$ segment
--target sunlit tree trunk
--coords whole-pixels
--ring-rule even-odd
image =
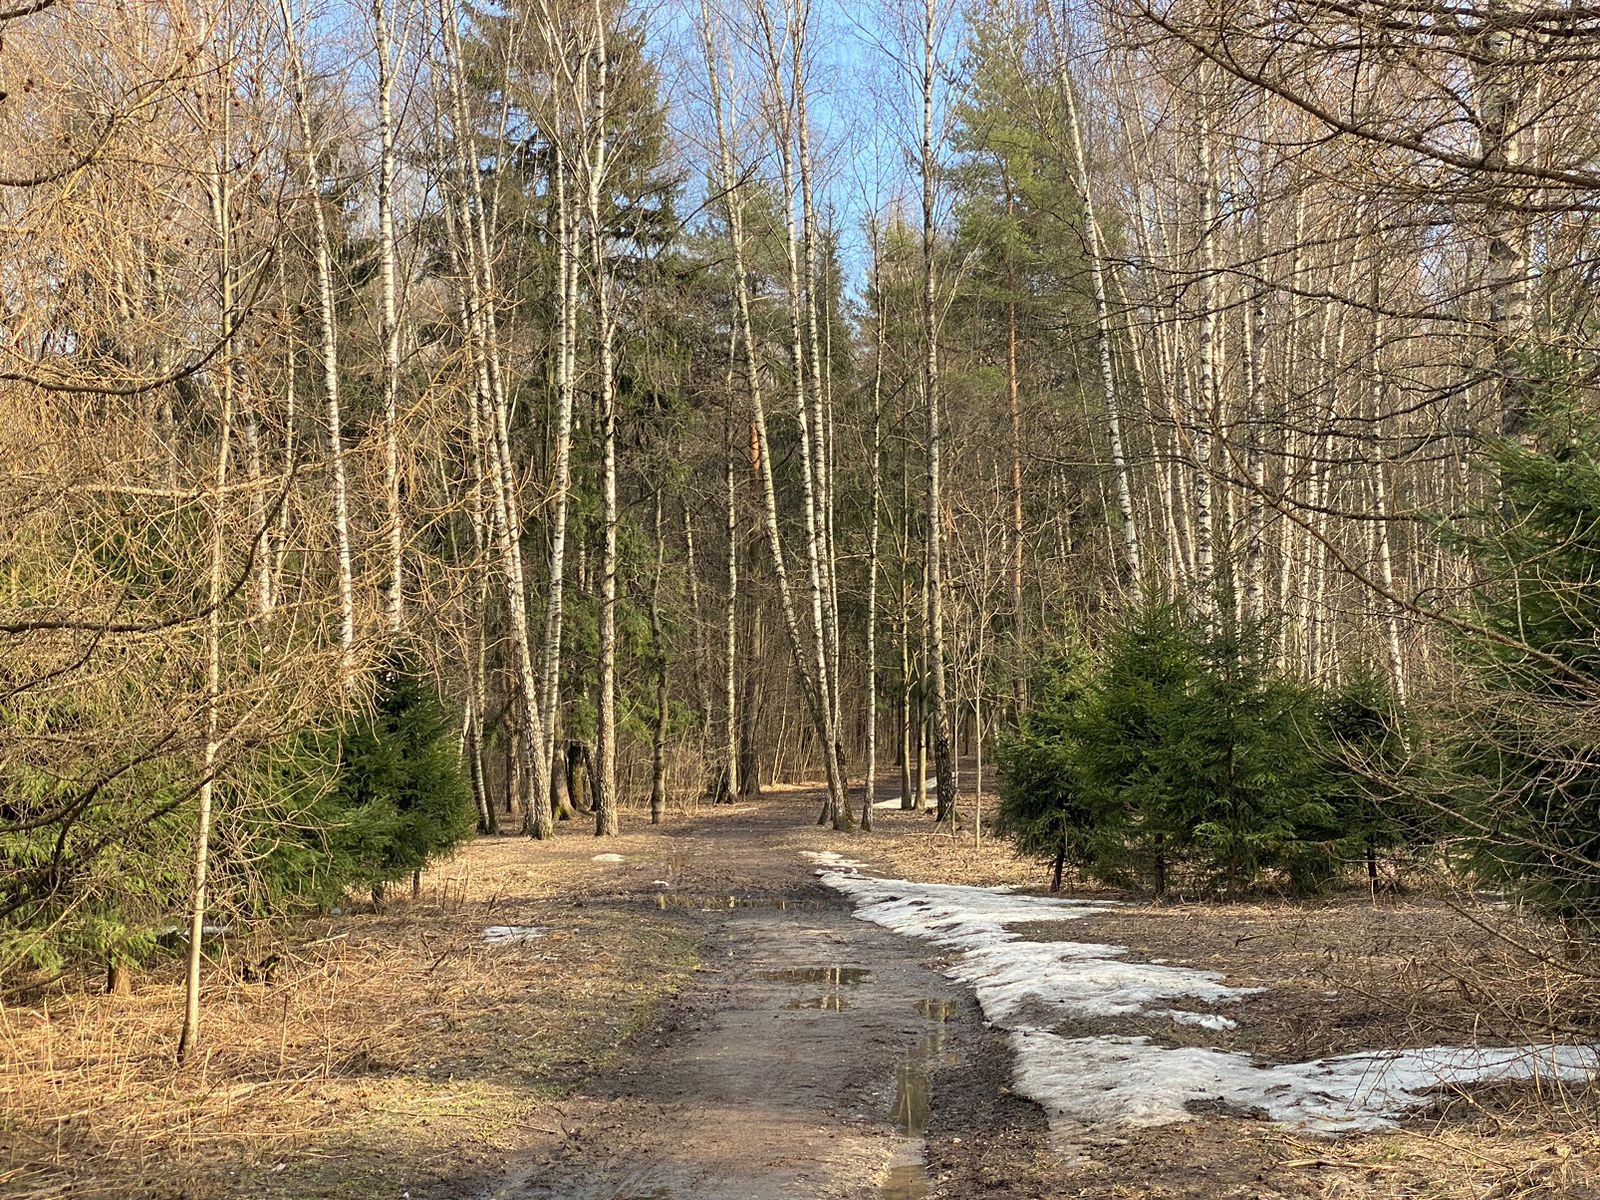
[[[1482,28],[1475,38],[1473,80],[1479,150],[1488,187],[1486,253],[1488,285],[1488,316],[1500,393],[1499,432],[1506,437],[1521,437],[1526,430],[1533,387],[1522,344],[1530,313],[1528,220],[1518,209],[1516,194],[1505,181],[1521,164],[1521,84],[1516,76],[1526,68],[1518,62],[1511,18],[1517,0],[1488,0],[1483,9]]]
[[[377,60],[377,93],[379,148],[378,192],[380,287],[380,335],[383,347],[382,392],[384,441],[385,513],[388,560],[387,617],[390,633],[398,633],[404,624],[404,529],[400,493],[398,390],[400,367],[400,343],[397,313],[397,256],[394,211],[395,169],[395,145],[392,110],[392,66],[387,0],[372,0]]]
[[[655,720],[652,732],[652,759],[650,817],[652,824],[660,824],[664,818],[666,799],[666,752],[669,724],[669,660],[662,620],[662,591],[665,568],[665,542],[662,527],[662,508],[661,491],[656,491],[654,522],[656,554],[650,601],[649,616],[655,671]]]
[[[220,749],[222,613],[224,598],[226,490],[231,446],[235,383],[241,369],[235,357],[235,269],[233,261],[231,95],[222,101],[223,121],[222,145],[211,186],[213,218],[220,245],[220,309],[223,331],[222,366],[216,387],[219,413],[216,458],[209,498],[210,526],[205,645],[206,661],[203,710],[204,738],[197,806],[197,826],[193,846],[193,869],[183,1020],[176,1053],[180,1065],[200,1042],[201,987],[215,788]]]
[[[592,297],[595,315],[602,466],[602,556],[601,563],[599,695],[597,717],[596,836],[612,836],[618,832],[617,760],[617,664],[618,534],[617,401],[614,355],[615,336],[607,229],[602,205],[608,176],[609,68],[605,19],[598,0],[592,8],[596,85],[594,93],[595,124],[585,162]]]
[[[1112,333],[1107,291],[1104,243],[1097,216],[1080,119],[1065,41],[1051,7],[1045,9],[1055,42],[1057,80],[1066,115],[1068,138],[1072,147],[1074,180],[1083,215],[1096,320],[1096,349],[1106,415],[1108,440],[1124,553],[1125,581],[1134,602],[1138,602],[1143,576],[1141,544],[1134,506],[1130,469],[1124,452],[1121,398],[1113,366]]]
[[[944,634],[944,610],[942,436],[939,387],[938,314],[936,309],[935,226],[936,169],[934,139],[934,103],[936,83],[936,43],[939,15],[936,0],[925,0],[922,33],[921,91],[922,105],[920,164],[922,199],[922,385],[926,407],[925,443],[927,456],[926,495],[928,596],[928,712],[936,781],[938,823],[954,825],[956,818],[956,797],[946,696],[946,668]]]
[[[1195,521],[1195,586],[1199,608],[1209,617],[1215,610],[1214,579],[1214,526],[1212,502],[1212,430],[1217,412],[1217,317],[1218,297],[1215,236],[1216,214],[1216,179],[1213,158],[1211,114],[1204,112],[1199,140],[1200,172],[1199,227],[1201,290],[1197,340],[1198,377],[1195,397],[1189,412],[1194,461],[1193,498]]]
[[[734,335],[730,335],[729,359],[725,380],[723,493],[726,543],[725,564],[723,709],[724,713],[722,754],[722,796],[731,804],[740,793],[738,707],[737,700],[738,662],[737,619],[740,581],[738,560],[739,528],[736,464],[736,428],[733,377]]]
[[[872,391],[872,414],[869,476],[870,496],[864,653],[866,670],[865,705],[866,709],[864,785],[860,825],[863,831],[872,831],[877,761],[878,711],[877,634],[878,610],[878,571],[880,544],[882,409],[884,362],[886,351],[886,318],[883,310],[884,294],[878,274],[880,254],[874,225],[874,252],[873,257],[874,289],[880,306],[875,321],[875,349]]]
[[[816,390],[807,387],[809,375],[805,347],[806,288],[800,276],[801,233],[796,224],[794,199],[798,93],[803,90],[803,79],[792,77],[792,90],[785,82],[785,45],[793,46],[799,56],[806,12],[786,4],[783,29],[778,31],[764,3],[755,10],[763,29],[767,52],[769,116],[776,144],[785,235],[783,242],[787,283],[790,382],[798,437],[805,561],[809,594],[811,662],[807,672],[815,677],[821,719],[817,729],[818,745],[823,748],[827,798],[819,823],[830,821],[838,828],[850,821],[850,807],[841,776],[837,742],[828,614],[825,599],[824,527],[821,513],[822,431],[820,420],[820,365]]]
[[[296,24],[286,0],[279,0],[294,91],[293,101],[301,140],[301,155],[313,218],[314,255],[326,422],[329,450],[329,481],[336,545],[336,566],[340,616],[340,643],[343,651],[342,670],[348,675],[354,668],[355,612],[346,458],[343,438],[332,251],[322,195],[317,146],[314,140]]]
[[[525,832],[540,841],[554,834],[554,821],[548,804],[550,759],[543,751],[547,741],[541,703],[541,681],[534,667],[528,620],[528,593],[520,544],[522,524],[515,484],[506,399],[498,365],[497,336],[492,316],[493,279],[480,174],[469,162],[466,141],[471,135],[461,83],[462,59],[455,10],[446,3],[441,6],[445,34],[447,99],[456,135],[453,139],[458,247],[471,315],[466,338],[475,363],[476,395],[486,469],[489,525],[500,566],[508,633],[511,641],[517,727],[525,752],[529,778],[525,798]]]
[[[820,746],[833,744],[822,679],[816,669],[817,656],[808,654],[788,573],[782,538],[772,459],[751,308],[750,286],[745,264],[742,190],[734,170],[723,106],[719,53],[709,9],[703,1],[701,13],[710,94],[717,134],[719,179],[723,190],[723,207],[727,222],[737,311],[747,385],[751,405],[756,458],[763,503],[763,517],[785,629],[803,702]],[[837,789],[836,757],[825,753],[831,778],[830,797]],[[741,786],[755,785],[749,769],[741,772]],[[754,707],[746,699],[745,714],[749,721]],[[820,601],[820,577],[812,594]]]

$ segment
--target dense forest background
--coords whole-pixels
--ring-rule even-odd
[[[974,836],[970,797],[1001,766],[1003,830],[1039,856],[1125,885],[1213,893],[1439,871],[1586,919],[1600,890],[1600,474],[1594,454],[1600,23],[1585,10],[1495,0],[1459,5],[997,0],[822,7],[791,0],[653,10],[618,0],[185,5],[43,0],[0,13],[0,196],[5,222],[0,377],[0,977],[32,983],[91,963],[114,989],[164,944],[191,954],[186,1045],[198,1031],[200,950],[207,927],[338,905],[352,888],[382,895],[476,830],[547,837],[559,820],[617,823],[749,794],[775,778],[826,778],[833,826],[869,825],[874,783],[888,777],[954,835]]]

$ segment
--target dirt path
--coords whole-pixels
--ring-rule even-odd
[[[966,1058],[980,1026],[976,1006],[925,963],[926,947],[851,918],[847,905],[814,883],[809,866],[781,835],[763,838],[765,819],[757,814],[749,820],[687,828],[673,837],[662,903],[698,930],[703,968],[663,1025],[621,1071],[563,1102],[551,1115],[562,1131],[483,1194],[496,1200],[616,1200],[627,1198],[719,1200],[910,1198],[926,1195],[922,1137],[937,1098],[931,1090]],[[794,833],[793,815],[786,815],[784,833]]]
[[[596,862],[580,904],[612,918],[672,920],[697,944],[700,970],[614,1069],[533,1114],[538,1126],[494,1175],[447,1190],[477,1200],[997,1200],[1366,1200],[1482,1196],[1514,1178],[1524,1197],[1600,1196],[1579,1184],[1588,1167],[1557,1111],[1521,1102],[1516,1091],[1447,1095],[1391,1133],[1328,1143],[1222,1102],[1195,1107],[1192,1120],[1060,1140],[1036,1105],[1014,1094],[1014,1044],[999,1027],[986,1026],[971,994],[939,973],[953,961],[929,942],[856,919],[841,895],[818,884],[806,851],[834,850],[867,859],[884,878],[985,884],[1017,865],[929,834],[922,816],[891,813],[873,838],[847,839],[804,823],[814,797],[797,791],[744,809],[685,819],[618,844],[627,854]],[[1063,1031],[1150,1039],[1161,1046],[1220,1046],[1277,1063],[1366,1048],[1457,1043],[1476,1008],[1418,968],[1462,933],[1437,906],[1342,901],[1313,906],[1126,907],[1078,922],[1069,937],[1114,942],[1130,961],[1193,965],[1250,991],[1236,1006],[1237,1029],[1190,1028],[1159,1012],[1062,1024]]]

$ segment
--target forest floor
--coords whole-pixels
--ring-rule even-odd
[[[849,838],[812,825],[820,798],[813,789],[774,788],[762,802],[676,814],[656,829],[629,812],[622,838],[600,842],[574,823],[546,846],[515,837],[480,839],[426,877],[420,898],[328,918],[227,947],[209,978],[204,1053],[182,1071],[170,1065],[179,1001],[174,965],[147,973],[128,999],[59,991],[0,1011],[0,1195],[27,1197],[334,1197],[351,1200],[912,1200],[930,1198],[1429,1198],[1600,1197],[1600,1122],[1585,1090],[1507,1085],[1445,1091],[1390,1130],[1333,1140],[1288,1128],[1241,1108],[1201,1104],[1192,1121],[1069,1139],[1014,1089],[1013,1044],[947,971],[949,949],[856,919],[846,898],[819,883],[807,852],[839,851],[887,879],[1039,888],[1044,872],[1000,847],[934,833],[926,815],[880,808],[873,836]],[[1167,962],[1219,972],[1229,985],[1265,989],[1228,1007],[1238,1027],[1218,1033],[1147,1014],[1087,1019],[1069,1035],[1146,1036],[1167,1046],[1218,1047],[1281,1063],[1368,1049],[1525,1042],[1538,980],[1473,920],[1438,901],[1348,896],[1312,904],[1126,905],[1073,921],[1071,939],[1117,944],[1134,963]],[[244,982],[267,952],[282,955],[270,984]],[[1566,1036],[1581,1036],[1592,1016],[1574,1010]]]

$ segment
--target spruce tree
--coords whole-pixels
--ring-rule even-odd
[[[435,687],[404,654],[396,654],[381,671],[373,710],[350,723],[340,734],[335,796],[345,822],[332,841],[334,861],[348,864],[350,882],[367,884],[379,897],[385,885],[413,874],[469,837],[475,826],[475,810],[468,780],[459,754],[453,718]]]
[[[1084,866],[1101,858],[1104,840],[1121,838],[1121,828],[1095,809],[1081,779],[1079,730],[1083,707],[1093,676],[1093,664],[1086,650],[1075,646],[1059,655],[1040,672],[1031,692],[1034,702],[1023,714],[1018,729],[999,745],[1000,802],[995,819],[995,833],[1010,840],[1021,854],[1053,860],[1052,890],[1059,890],[1065,865]]]
[[[1600,430],[1592,420],[1558,410],[1538,418],[1537,445],[1506,443],[1495,449],[1501,491],[1497,507],[1478,514],[1473,528],[1455,532],[1474,557],[1480,573],[1471,618],[1482,632],[1459,639],[1460,656],[1476,687],[1454,746],[1453,764],[1463,773],[1459,810],[1471,867],[1484,882],[1506,887],[1552,913],[1591,922],[1600,916],[1600,682],[1600,464],[1593,448]]]
[[[1363,859],[1369,886],[1377,886],[1379,856],[1385,850],[1417,844],[1429,829],[1408,780],[1408,750],[1413,738],[1390,681],[1369,664],[1358,664],[1345,681],[1321,695],[1319,713],[1331,779],[1329,800],[1334,810],[1334,824],[1353,854]]]

